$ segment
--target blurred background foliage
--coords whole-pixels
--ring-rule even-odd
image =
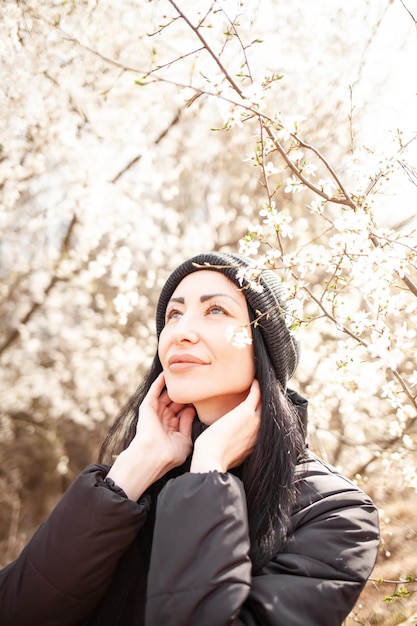
[[[223,88],[224,76],[170,1],[5,0],[0,7],[0,197],[0,313],[1,317],[0,446],[0,565],[12,560],[78,472],[95,459],[101,439],[125,398],[134,390],[155,352],[154,309],[159,289],[170,270],[190,254],[210,249],[237,249],[249,226],[263,222],[259,214],[266,201],[265,183],[259,169],[259,133],[256,116],[243,121]],[[415,251],[416,193],[413,144],[401,164],[396,157],[416,132],[416,23],[413,8],[400,1],[276,0],[205,2],[182,1],[181,8],[207,39],[232,77],[255,88],[258,76],[275,77],[263,96],[266,108],[287,120],[302,120],[302,134],[353,188],[375,184],[377,203],[373,210],[379,225],[403,236]],[[380,508],[384,536],[376,576],[393,583],[369,583],[348,624],[398,624],[416,609],[411,597],[382,603],[384,597],[395,592],[407,575],[415,579],[416,520],[415,430],[415,324],[411,322],[401,343],[402,373],[410,382],[406,402],[400,391],[384,392],[386,369],[363,369],[359,358],[354,368],[338,368],[334,358],[340,347],[340,330],[319,320],[302,331],[302,363],[292,385],[310,400],[310,447],[365,487]],[[312,196],[305,187],[299,194],[284,192],[289,169],[273,155],[275,204],[292,216],[292,235],[285,250],[296,254],[312,242],[329,243],[321,221],[305,208]],[[410,303],[389,313],[394,338],[417,311]],[[329,280],[319,262],[308,283],[318,288]],[[338,207],[329,209],[328,222],[337,218]],[[407,270],[414,280],[415,257]],[[392,298],[403,289],[395,283]]]

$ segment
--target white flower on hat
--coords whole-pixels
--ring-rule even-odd
[[[246,267],[242,267],[237,270],[236,275],[238,281],[241,286],[243,286],[245,281],[248,283],[250,288],[259,293],[263,292],[263,287],[260,282],[260,278],[262,273],[262,268]]]

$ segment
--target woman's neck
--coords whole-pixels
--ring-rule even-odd
[[[248,396],[248,391],[245,391],[239,394],[226,395],[197,402],[194,405],[200,422],[208,426],[215,422],[238,406]]]

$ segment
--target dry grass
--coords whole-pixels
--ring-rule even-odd
[[[417,583],[401,584],[396,583],[410,576],[417,581],[417,494],[412,492],[403,494],[403,498],[386,504],[380,511],[381,521],[381,543],[380,552],[375,569],[362,594],[359,601],[346,622],[346,626],[397,626],[406,622],[406,626],[417,626]],[[402,588],[408,589],[410,595],[399,598],[393,598],[390,603],[386,599]],[[378,582],[381,578],[385,582]]]

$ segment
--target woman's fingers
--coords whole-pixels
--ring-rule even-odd
[[[144,401],[141,406],[143,414],[153,415],[157,418],[164,430],[169,431],[173,429],[182,432],[187,435],[191,430],[191,426],[195,413],[195,409],[190,405],[186,405],[172,401],[165,386],[165,378],[162,372],[152,384]],[[179,418],[177,422],[172,422],[172,418]],[[182,424],[180,428],[180,421]]]
[[[250,388],[248,396],[246,400],[248,402],[252,402],[256,410],[260,407],[261,401],[260,385],[257,379],[254,379]]]
[[[188,405],[183,408],[178,414],[179,418],[179,430],[180,434],[187,438],[191,438],[192,426],[196,413],[195,409],[192,405]]]
[[[195,442],[191,471],[203,472],[215,470],[226,471],[241,464],[252,451],[258,435],[261,418],[261,396],[259,382],[254,379],[247,396],[241,403],[206,429]]]
[[[165,378],[163,373],[161,373],[152,384],[144,401],[148,400],[151,405],[157,407],[162,416],[164,411],[167,407],[172,413],[176,414],[184,405],[176,403],[172,401],[165,386]]]
[[[165,380],[164,373],[160,373],[155,380],[151,385],[147,394],[144,400],[145,403],[147,399],[151,404],[154,400],[159,401],[163,398],[166,393],[166,389],[164,392]]]

